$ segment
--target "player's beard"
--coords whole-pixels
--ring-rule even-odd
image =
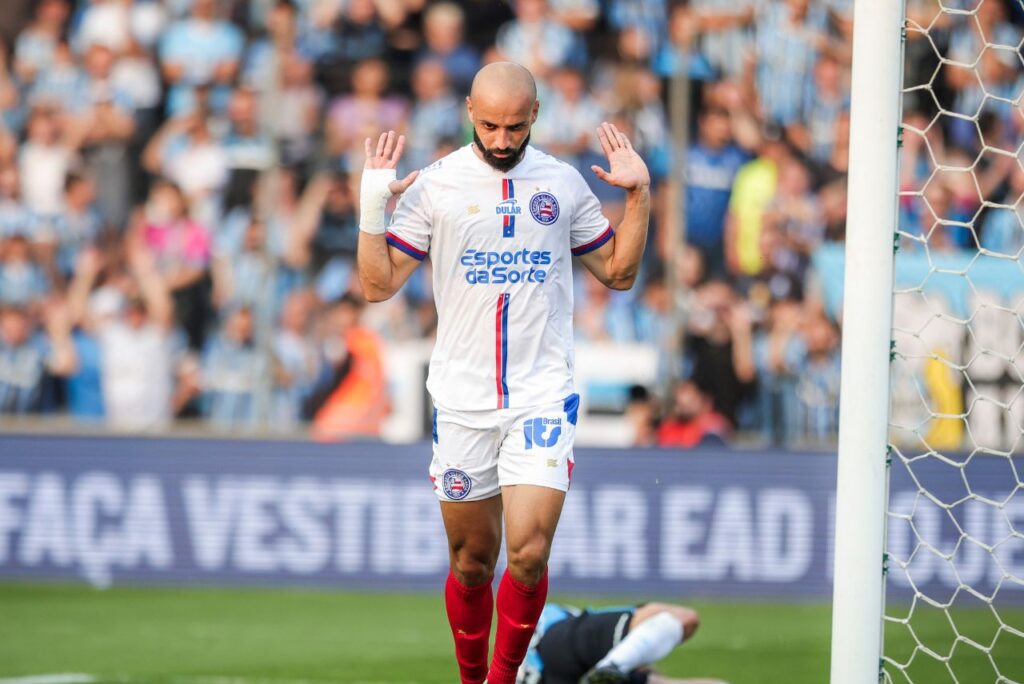
[[[522,159],[525,153],[526,148],[530,141],[530,134],[528,133],[525,139],[518,149],[514,148],[487,149],[474,128],[473,133],[474,142],[481,153],[485,162],[493,168],[501,172],[508,172],[518,164]],[[498,157],[494,153],[507,153],[511,153],[506,157]]]

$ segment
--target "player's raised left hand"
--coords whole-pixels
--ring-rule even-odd
[[[372,146],[372,141],[369,137],[364,140],[365,162],[364,170],[387,170],[392,172],[391,178],[395,177],[394,172],[402,156],[406,140],[404,135],[399,135],[390,130],[381,134],[377,142],[375,152]],[[420,172],[415,169],[404,178],[399,180],[391,180],[388,184],[388,189],[392,195],[398,195],[405,191],[415,180]]]
[[[598,139],[609,162],[610,169],[606,171],[597,165],[591,167],[595,174],[602,180],[611,185],[621,187],[629,191],[647,188],[650,184],[650,176],[646,165],[638,153],[636,153],[627,137],[612,124],[604,122],[597,129]]]

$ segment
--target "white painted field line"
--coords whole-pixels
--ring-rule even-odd
[[[49,674],[44,674],[10,678],[0,678],[0,684],[89,684],[96,681],[96,678],[92,675],[80,673],[53,673]]]

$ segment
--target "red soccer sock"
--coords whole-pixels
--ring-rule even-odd
[[[514,684],[518,670],[526,654],[538,620],[543,610],[548,588],[548,578],[546,569],[536,586],[528,586],[518,581],[506,570],[500,583],[497,596],[498,623],[493,660],[487,678],[488,684]]]
[[[445,589],[446,610],[454,639],[456,657],[459,667],[462,684],[482,684],[487,674],[488,649],[494,606],[492,587],[490,581],[480,585],[468,587],[460,583],[450,570]]]

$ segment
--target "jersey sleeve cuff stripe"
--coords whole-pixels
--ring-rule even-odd
[[[410,256],[421,261],[428,255],[425,251],[418,249],[391,232],[386,232],[386,242],[390,245],[396,248]]]
[[[571,249],[572,255],[579,256],[600,248],[614,236],[614,231],[610,225],[607,229],[596,238],[589,242]]]

